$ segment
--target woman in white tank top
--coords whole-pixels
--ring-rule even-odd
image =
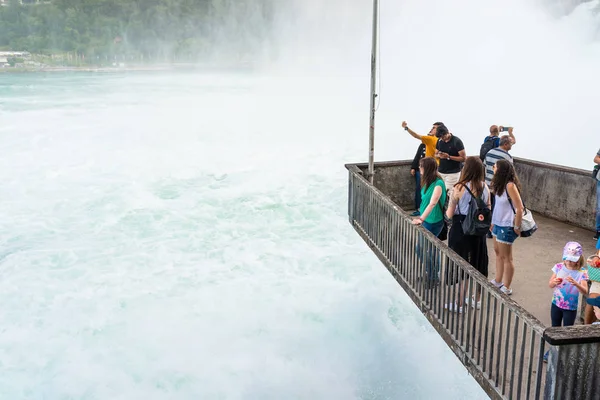
[[[495,204],[492,216],[492,232],[494,239],[494,247],[496,258],[496,267],[495,278],[490,282],[507,295],[513,294],[511,286],[514,273],[514,264],[512,254],[512,244],[521,233],[520,229],[524,207],[522,201],[519,189],[520,185],[512,164],[505,160],[499,160],[493,168],[494,174],[491,184],[491,189],[495,196]]]

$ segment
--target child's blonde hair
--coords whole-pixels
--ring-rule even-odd
[[[576,263],[577,267],[578,267],[577,270],[581,270],[583,268],[585,261],[584,257],[582,254],[579,259]]]

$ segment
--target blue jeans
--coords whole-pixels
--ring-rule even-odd
[[[424,246],[423,240],[419,240],[415,249],[418,259],[422,262],[425,256],[425,270],[426,280],[432,283],[439,282],[440,256],[436,248],[427,249],[427,254],[423,254],[422,249]],[[437,237],[442,230],[444,221],[442,219],[441,221],[433,224],[423,221],[422,226]]]
[[[443,228],[443,220],[440,221],[432,224],[425,221],[422,223],[423,227],[437,237],[441,232]]]
[[[420,172],[417,168],[415,175],[415,197],[414,195],[415,207],[418,212],[420,210],[421,200],[421,188],[420,181],[421,175],[420,177]]]
[[[597,195],[596,214],[596,231],[599,232],[600,230],[600,180],[598,181],[597,182]]]

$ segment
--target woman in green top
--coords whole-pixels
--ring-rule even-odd
[[[422,226],[436,236],[438,236],[442,230],[444,221],[443,208],[443,204],[446,198],[446,189],[443,179],[438,175],[437,162],[433,157],[427,157],[420,160],[419,167],[421,178],[421,194],[420,217],[413,219],[413,224],[422,224]]]
[[[412,223],[416,225],[421,225],[437,237],[442,231],[444,224],[443,205],[446,199],[446,188],[444,182],[437,172],[437,161],[432,157],[427,157],[420,160],[419,167],[421,178],[421,194],[420,217],[413,219]],[[425,277],[426,288],[434,288],[439,282],[439,272],[440,258],[437,250],[434,246],[429,247],[424,245],[424,238],[419,237],[415,251],[418,259],[422,262],[425,257]]]

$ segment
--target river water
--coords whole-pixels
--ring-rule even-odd
[[[11,399],[478,399],[487,397],[349,225],[346,212],[347,178],[343,163],[367,160],[369,2],[344,8],[338,0],[304,7],[311,31],[282,32],[282,42],[293,43],[278,54],[286,60],[261,73],[215,74],[187,72],[0,74],[0,397]],[[382,46],[376,150],[377,160],[410,158],[418,144],[398,128],[404,118],[422,133],[436,120],[443,120],[474,155],[490,124],[514,125],[518,140],[515,155],[587,168],[598,146],[559,146],[552,139],[568,134],[573,143],[594,143],[599,56],[593,13],[582,7],[571,17],[555,20],[522,7],[523,2],[463,0],[455,7],[441,0],[382,3]],[[491,22],[511,22],[510,29],[491,29]]]
[[[235,74],[157,73],[113,74],[55,73],[0,76],[0,305],[0,394],[9,399],[215,399],[327,399],[450,398],[481,398],[485,395],[349,225],[346,212],[347,178],[343,163],[364,160],[366,111],[353,92],[364,89],[333,79],[313,79]]]

